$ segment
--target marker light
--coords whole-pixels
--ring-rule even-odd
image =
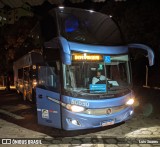
[[[35,80],[33,80],[32,85],[33,83],[33,87],[35,87],[37,85],[37,81]]]
[[[72,111],[73,112],[81,112],[85,110],[85,108],[80,106],[75,105],[71,105],[69,104],[65,107],[68,109]]]
[[[133,98],[129,99],[126,103],[126,105],[132,105],[134,103],[134,99]]]
[[[36,69],[36,65],[33,65],[32,68],[35,69]]]

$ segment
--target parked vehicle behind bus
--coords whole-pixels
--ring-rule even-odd
[[[35,89],[37,85],[38,77],[38,66],[39,64],[43,64],[44,60],[43,61],[43,56],[39,53],[32,51],[22,57],[16,61],[15,61],[13,66],[14,74],[14,82],[17,92],[22,96],[23,100],[35,101]]]

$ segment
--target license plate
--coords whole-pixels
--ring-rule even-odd
[[[105,126],[112,125],[116,122],[113,120],[110,120],[102,122],[102,126]]]

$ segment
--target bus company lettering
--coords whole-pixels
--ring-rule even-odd
[[[71,104],[76,105],[82,106],[85,107],[89,107],[89,103],[85,101],[75,100],[72,99],[71,102]]]

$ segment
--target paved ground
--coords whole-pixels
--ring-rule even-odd
[[[17,100],[15,93],[6,94],[3,92],[0,93],[0,138],[17,138],[17,140],[12,140],[12,143],[16,143],[18,139],[24,143],[26,138],[38,139],[42,139],[43,145],[38,145],[40,146],[59,147],[57,146],[68,147],[81,147],[79,146],[88,147],[105,147],[103,146],[112,147],[123,147],[127,146],[134,147],[143,147],[160,146],[160,101],[159,103],[160,97],[160,90],[145,89],[141,88],[135,88],[137,99],[135,107],[135,113],[132,119],[124,123],[113,126],[91,130],[75,131],[69,131],[69,132],[48,127],[39,125],[38,126],[37,121],[35,118],[36,113],[33,105],[28,103],[24,103],[20,100]],[[7,145],[0,145],[3,146],[9,146]],[[26,146],[32,146],[30,145],[23,145]],[[12,146],[18,146],[17,145]]]

